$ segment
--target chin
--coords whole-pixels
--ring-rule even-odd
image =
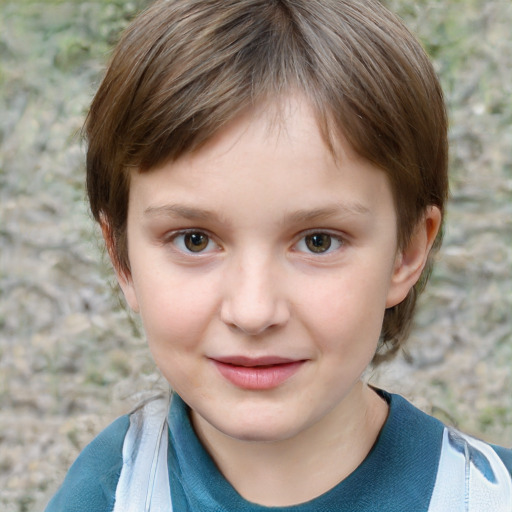
[[[260,417],[257,421],[233,421],[222,425],[218,425],[217,428],[226,435],[232,438],[243,442],[262,443],[268,443],[284,441],[293,437],[299,432],[296,424],[289,424],[273,419],[265,419]]]

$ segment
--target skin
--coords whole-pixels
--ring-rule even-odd
[[[343,138],[339,140],[335,158],[324,143],[310,105],[300,97],[289,96],[285,101],[261,105],[240,115],[198,150],[146,173],[133,172],[130,191],[128,221],[128,247],[130,274],[117,276],[129,306],[141,315],[151,352],[163,375],[190,407],[194,429],[224,475],[244,498],[265,505],[282,506],[305,502],[331,488],[353,471],[368,454],[387,416],[387,406],[360,378],[375,353],[385,309],[403,300],[420,275],[441,220],[439,210],[429,207],[405,250],[397,251],[396,216],[391,189],[384,173],[356,155]],[[219,371],[219,359],[244,357],[246,366],[277,357],[293,363],[294,372],[277,385],[259,388],[260,379],[245,387],[234,384]],[[315,240],[321,252],[311,251]]]

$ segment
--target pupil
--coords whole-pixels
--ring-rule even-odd
[[[330,248],[331,244],[331,239],[330,235],[326,234],[314,234],[306,237],[306,244],[311,251],[317,253],[324,252]]]
[[[198,252],[204,249],[208,244],[208,237],[201,233],[190,233],[185,235],[185,239],[184,241],[187,248],[188,249],[193,252]]]
[[[194,245],[201,245],[201,244],[203,240],[203,236],[199,234],[195,233],[190,235],[191,241]]]

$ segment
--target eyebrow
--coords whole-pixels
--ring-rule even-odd
[[[285,215],[283,219],[283,224],[307,222],[335,217],[351,215],[365,215],[370,213],[370,209],[361,203],[355,202],[345,204],[337,203],[331,206],[320,208],[298,210]],[[208,220],[216,222],[220,222],[221,218],[215,211],[178,204],[167,204],[165,205],[148,207],[144,211],[144,216],[155,217],[162,216],[204,221]]]
[[[213,220],[217,221],[221,219],[214,211],[177,204],[167,204],[160,206],[150,206],[144,210],[144,215],[151,217],[163,216],[180,218],[184,218],[190,220]]]
[[[309,210],[310,209],[299,210],[284,216],[285,223],[294,223],[307,222],[341,216],[360,215],[366,215],[370,213],[370,209],[361,203],[356,202],[347,204],[337,203],[331,206]]]

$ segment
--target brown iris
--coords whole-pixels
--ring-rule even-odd
[[[208,245],[209,241],[209,237],[205,234],[200,232],[192,232],[184,235],[184,243],[187,249],[192,252],[200,252],[204,250]]]
[[[317,253],[321,253],[327,251],[331,246],[331,237],[329,234],[321,233],[314,233],[305,237],[305,242],[308,249],[312,252]]]

